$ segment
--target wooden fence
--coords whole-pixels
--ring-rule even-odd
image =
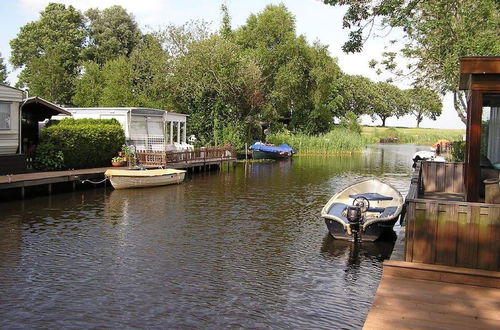
[[[464,163],[432,162],[423,162],[421,165],[421,182],[422,186],[421,189],[425,192],[436,192],[457,193],[461,194],[465,192],[463,176],[464,168]]]
[[[423,163],[421,168],[413,178],[407,198],[406,223],[406,240],[405,261],[414,262],[500,271],[500,204],[471,203],[460,201],[449,201],[441,199],[429,199],[424,197],[429,188],[432,192],[444,192],[463,193],[463,186],[460,182],[463,171],[461,164],[431,163]]]
[[[207,148],[190,151],[148,151],[140,150],[136,151],[136,157],[139,164],[146,166],[166,166],[183,164],[193,166],[199,166],[211,163],[224,161],[235,160],[236,158],[236,152],[234,148],[229,148]]]

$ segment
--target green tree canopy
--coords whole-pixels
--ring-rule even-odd
[[[103,75],[98,64],[94,62],[86,62],[83,66],[83,75],[77,79],[75,89],[75,93],[72,99],[73,104],[79,107],[96,107],[100,106],[102,91],[104,86],[104,82]]]
[[[62,4],[51,3],[41,12],[39,20],[24,25],[16,37],[10,43],[12,50],[10,61],[17,68],[22,68],[17,86],[29,88],[31,93],[58,103],[70,103],[73,93],[74,81],[77,77],[80,60],[80,54],[85,36],[85,32],[83,20],[83,15],[72,6],[66,6]]]
[[[8,74],[6,65],[4,62],[4,60],[0,52],[0,83],[4,84],[8,84],[7,79]]]
[[[376,92],[374,102],[373,113],[382,119],[382,126],[385,126],[386,119],[393,116],[400,117],[408,113],[410,106],[407,94],[396,86],[385,82],[379,82],[375,84]]]
[[[134,77],[133,69],[131,63],[126,57],[123,56],[107,62],[104,66],[102,73],[103,84],[102,93],[99,104],[104,107],[119,107],[136,106],[136,100],[133,94],[132,85]]]
[[[425,117],[435,120],[441,114],[442,110],[442,103],[440,98],[438,94],[432,90],[427,88],[414,88],[405,91],[407,95],[409,103],[409,109],[408,113],[414,115],[417,121],[417,128]]]
[[[86,58],[97,63],[102,66],[108,61],[116,58],[120,56],[130,56],[135,46],[139,44],[142,34],[132,14],[130,14],[121,6],[116,5],[107,8],[102,11],[96,8],[87,10],[85,14],[88,18],[89,44],[85,50],[85,54]]]
[[[411,75],[417,86],[425,86],[437,89],[440,93],[453,92],[455,99],[455,108],[462,121],[466,121],[464,96],[458,89],[459,57],[471,55],[499,55],[500,48],[500,2],[496,0],[471,1],[463,0],[377,0],[323,0],[326,4],[337,5],[346,5],[348,9],[344,17],[344,27],[351,30],[349,38],[342,48],[346,52],[358,52],[362,50],[363,44],[369,37],[375,25],[380,25],[382,29],[397,28],[403,34],[404,40],[395,51],[388,51],[380,64],[386,69],[402,76]],[[396,62],[399,54],[410,60],[406,68],[399,67]]]

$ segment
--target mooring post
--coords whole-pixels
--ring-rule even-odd
[[[25,197],[25,188],[23,185],[21,188],[21,196],[23,200]]]
[[[76,181],[73,181],[72,184],[72,191],[74,192],[76,189]]]
[[[50,182],[48,185],[48,193],[49,195],[52,194],[52,185]]]

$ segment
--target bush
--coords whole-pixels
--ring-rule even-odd
[[[125,142],[125,138],[123,130],[117,120],[107,120],[103,121],[94,119],[65,119],[57,123],[43,129],[41,133],[41,145],[37,148],[49,148],[46,150],[52,150],[47,146],[51,146],[56,150],[63,153],[64,168],[87,168],[108,166],[111,159],[115,156]]]
[[[63,152],[57,149],[53,144],[49,143],[42,143],[37,148],[35,156],[33,165],[35,169],[43,171],[51,171],[60,170],[64,169],[64,156]]]
[[[79,119],[69,118],[65,118],[61,120],[51,120],[47,123],[46,127],[55,126],[53,125],[66,126],[71,126],[92,125],[120,125],[120,123],[115,119],[114,118],[110,119],[97,119],[87,118]]]
[[[455,162],[462,162],[464,161],[465,149],[465,141],[453,141],[451,147],[451,151],[452,161]]]
[[[341,127],[357,133],[361,135],[362,129],[359,119],[355,113],[351,111],[348,111],[345,116],[340,121],[339,126]]]

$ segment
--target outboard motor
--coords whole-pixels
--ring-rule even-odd
[[[353,233],[358,233],[360,230],[360,225],[362,222],[362,210],[361,206],[355,205],[353,206],[348,206],[347,211],[347,219],[349,222],[350,227]]]

